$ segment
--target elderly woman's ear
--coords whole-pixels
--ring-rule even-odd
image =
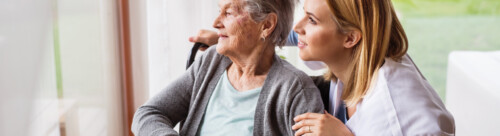
[[[261,37],[267,38],[274,30],[277,24],[277,15],[274,13],[269,13],[266,18],[262,23],[263,23],[261,30],[262,30],[262,35]]]

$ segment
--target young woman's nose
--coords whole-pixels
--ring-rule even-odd
[[[297,34],[301,35],[305,34],[305,33],[303,29],[303,21],[304,23],[303,19],[298,22],[297,23],[293,28],[293,29]]]

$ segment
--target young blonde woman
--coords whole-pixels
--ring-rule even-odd
[[[407,38],[394,10],[390,0],[305,0],[304,5],[305,15],[294,28],[299,40],[300,56],[303,60],[317,60],[322,61],[328,66],[329,70],[325,77],[331,81],[330,88],[330,114],[305,113],[294,118],[297,123],[292,128],[298,130],[297,135],[337,135],[341,134],[350,135],[454,135],[455,130],[453,117],[446,109],[442,101],[420,72],[407,54],[408,44]]]
[[[325,75],[325,79],[330,81],[329,88],[319,87],[323,96],[325,108],[325,114],[313,113],[305,113],[294,118],[295,123],[291,129],[297,130],[296,135],[375,135],[386,136],[393,135],[397,136],[404,135],[454,135],[455,131],[454,119],[446,109],[442,101],[420,72],[407,53],[408,43],[406,35],[397,17],[390,0],[305,0],[303,9],[306,14],[295,26],[294,30],[298,35],[298,46],[300,50],[299,54],[302,59],[308,61],[323,61],[328,67],[329,71]],[[199,35],[189,39],[193,41],[203,41],[212,38],[210,32],[202,31]]]

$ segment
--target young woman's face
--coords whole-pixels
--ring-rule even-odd
[[[305,0],[304,5],[305,16],[299,20],[299,22],[294,26],[294,30],[298,35],[299,42],[298,46],[300,50],[299,56],[304,60],[309,61],[313,60],[327,62],[336,59],[338,55],[345,54],[346,50],[343,46],[343,43],[346,38],[346,36],[340,32],[337,23],[333,20],[333,15],[330,10],[326,1],[327,0]]]

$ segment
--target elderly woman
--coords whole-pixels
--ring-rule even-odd
[[[294,4],[293,0],[219,0],[220,13],[214,22],[214,27],[219,30],[219,44],[210,48],[188,69],[186,73],[169,85],[161,92],[137,110],[133,119],[132,130],[136,135],[267,135],[293,135],[294,132],[291,127],[294,123],[293,118],[298,115],[308,112],[320,113],[324,112],[323,105],[319,92],[314,84],[308,76],[285,61],[280,59],[275,53],[275,46],[280,46],[284,44],[292,24]],[[181,121],[180,132],[174,131],[173,127]]]

